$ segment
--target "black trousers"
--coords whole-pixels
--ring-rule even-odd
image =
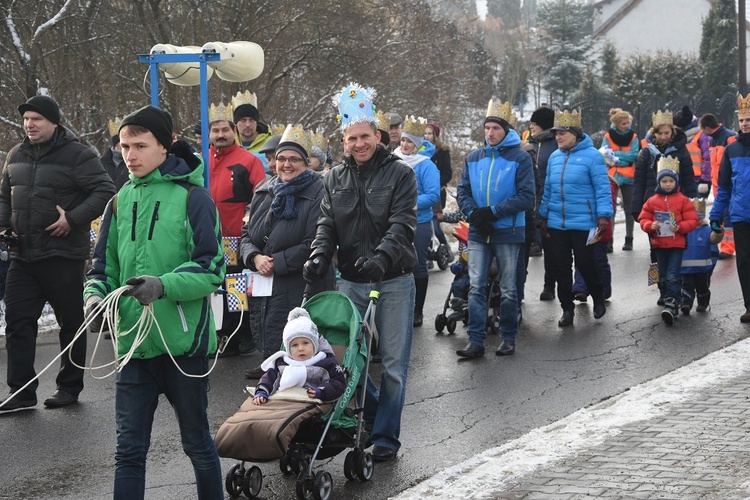
[[[733,222],[735,246],[736,258],[736,265],[746,310],[750,310],[750,223],[746,222]]]
[[[13,260],[8,271],[6,286],[6,343],[8,354],[7,383],[13,393],[37,376],[34,367],[38,322],[46,301],[52,306],[60,328],[59,337],[61,349],[69,345],[84,320],[83,302],[84,262],[60,258],[51,258],[31,263]],[[83,370],[74,367],[67,353],[60,358],[60,367],[56,380],[57,388],[77,396],[83,388]],[[78,365],[84,366],[86,354],[86,335],[85,332],[71,348],[72,357]],[[35,398],[38,381],[34,381],[20,397],[31,399]]]
[[[597,303],[604,300],[602,285],[596,264],[593,246],[587,246],[588,231],[570,230],[558,230],[550,228],[548,231],[550,236],[550,246],[555,278],[558,284],[557,294],[563,310],[574,310],[573,278],[573,254],[575,257],[575,264],[579,271],[593,300]]]

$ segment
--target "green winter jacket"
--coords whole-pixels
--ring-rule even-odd
[[[215,205],[207,190],[203,188],[202,165],[193,170],[181,159],[171,154],[160,167],[141,179],[132,176],[106,208],[100,234],[96,244],[92,269],[89,273],[84,298],[94,294],[103,297],[125,284],[128,278],[144,275],[159,276],[164,287],[164,295],[153,304],[156,318],[167,344],[166,348],[154,324],[145,342],[137,348],[134,359],[147,359],[166,354],[168,348],[172,355],[204,356],[216,351],[217,341],[209,296],[223,283],[225,271],[220,223]],[[118,334],[128,331],[140,317],[143,307],[133,297],[120,297],[117,330]],[[135,336],[135,332],[116,338],[120,357],[129,351]]]

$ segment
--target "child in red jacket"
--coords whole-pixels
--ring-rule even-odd
[[[676,170],[660,169],[657,175],[657,190],[644,204],[638,220],[643,231],[649,234],[653,251],[658,265],[660,282],[664,283],[664,295],[665,309],[660,314],[666,325],[672,325],[677,315],[681,300],[681,272],[682,255],[686,245],[686,234],[694,230],[698,224],[698,218],[692,201],[679,191],[679,177]]]

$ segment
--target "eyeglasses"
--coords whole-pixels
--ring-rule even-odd
[[[302,158],[296,157],[277,157],[276,159],[277,163],[282,164],[286,163],[287,162],[291,163],[292,165],[296,165],[304,161]]]

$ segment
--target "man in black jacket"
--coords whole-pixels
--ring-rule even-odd
[[[345,149],[350,153],[343,163],[333,168],[324,178],[325,190],[320,216],[310,258],[303,268],[307,282],[322,278],[336,251],[342,279],[339,289],[353,301],[363,315],[367,309],[369,292],[379,285],[380,295],[375,322],[379,335],[379,350],[382,357],[380,392],[368,376],[365,409],[365,425],[375,446],[371,454],[376,461],[393,460],[400,446],[399,436],[412,338],[415,295],[415,284],[412,271],[417,261],[415,247],[417,187],[416,176],[411,168],[380,145],[372,102],[374,90],[351,83],[335,97],[342,123]]]
[[[93,150],[79,143],[76,137],[60,123],[60,111],[56,102],[47,96],[34,96],[19,107],[27,137],[9,152],[0,181],[0,233],[17,240],[12,249],[12,260],[6,282],[6,344],[8,352],[7,382],[13,396],[0,403],[0,413],[35,407],[37,380],[20,390],[35,377],[34,364],[38,319],[46,302],[50,302],[60,326],[59,338],[62,348],[68,346],[83,322],[83,287],[84,265],[90,250],[89,238],[90,222],[103,213],[106,204],[116,191],[113,184]],[[51,409],[74,403],[83,387],[83,370],[75,367],[65,353],[56,380],[57,391],[43,403]],[[85,365],[86,337],[84,333],[71,348],[71,356],[77,365]]]

